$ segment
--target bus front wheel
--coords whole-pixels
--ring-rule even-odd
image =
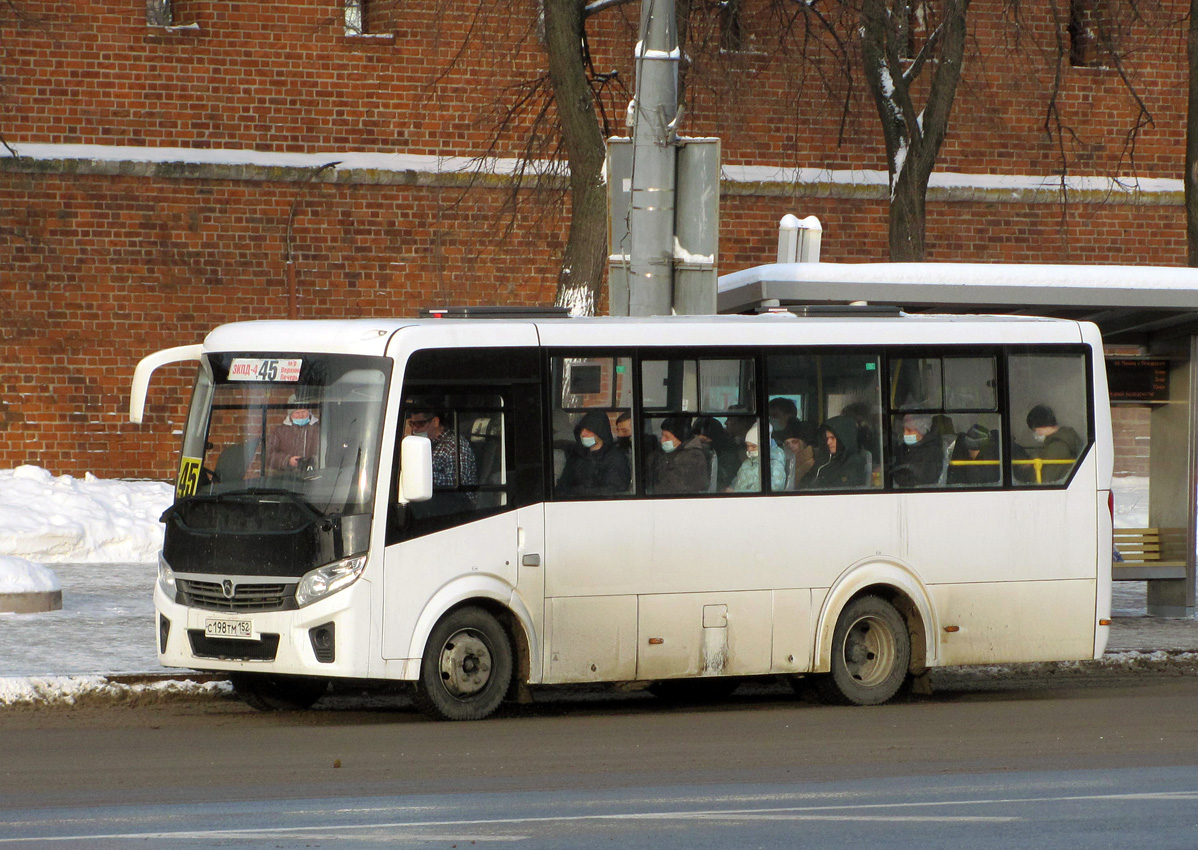
[[[818,686],[820,695],[825,701],[837,704],[876,705],[887,702],[897,694],[907,679],[911,653],[910,636],[904,619],[888,601],[876,596],[866,596],[854,600],[847,605],[838,619],[833,638],[830,672],[821,677]]]
[[[430,635],[423,658],[415,695],[417,706],[434,719],[455,720],[475,720],[487,717],[499,707],[509,688],[513,673],[513,661],[510,641],[503,627],[490,613],[478,607],[465,607],[452,612],[440,621]]]
[[[303,710],[312,706],[328,689],[327,679],[298,676],[244,673],[230,675],[234,691],[246,704],[260,711]]]

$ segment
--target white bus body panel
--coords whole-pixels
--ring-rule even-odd
[[[360,579],[348,588],[303,608],[288,611],[238,613],[181,606],[166,595],[159,584],[155,584],[154,603],[157,612],[172,623],[165,650],[159,645],[159,662],[166,667],[230,671],[269,671],[300,675],[362,678],[372,675],[371,653],[376,625],[370,616],[364,616],[370,609],[373,591],[370,580]],[[243,661],[194,656],[187,633],[191,629],[203,632],[206,620],[211,618],[222,620],[251,620],[255,637],[264,634],[278,634],[280,639],[274,661]],[[322,663],[316,659],[309,635],[309,629],[331,622],[335,625],[337,642],[336,659],[331,663]]]
[[[444,613],[460,603],[480,599],[508,610],[527,644],[530,682],[574,682],[826,671],[835,620],[853,593],[881,583],[906,593],[922,621],[927,665],[1079,658],[1101,656],[1108,632],[1094,623],[1110,612],[1110,521],[1106,506],[1113,456],[1100,338],[1091,326],[1028,318],[798,319],[781,316],[623,320],[601,319],[531,323],[386,320],[245,323],[218,327],[205,339],[205,351],[294,350],[392,355],[395,363],[383,445],[394,445],[404,370],[411,351],[435,347],[536,346],[584,347],[730,345],[963,344],[1088,342],[1094,349],[1095,443],[1067,489],[961,493],[880,493],[546,503],[515,510],[385,547],[385,527],[392,468],[391,451],[381,455],[370,561],[358,583],[301,610],[253,614],[255,631],[282,635],[275,663],[203,660],[205,669],[272,671],[326,676],[416,678],[430,629]],[[195,667],[185,632],[202,626],[207,612],[179,607],[157,588],[154,603],[175,625],[161,659],[165,666]],[[329,621],[337,623],[337,662],[316,663],[306,630]],[[524,564],[525,555],[539,555],[539,565]]]
[[[529,681],[540,682],[544,612],[544,572],[539,563],[543,550],[543,505],[535,505],[485,518],[386,547],[379,607],[381,641],[378,647],[386,677],[416,679],[429,634],[448,610],[472,600],[486,600],[512,613],[529,648]],[[440,348],[538,346],[537,328],[529,323],[483,323],[488,333],[481,335],[479,322],[440,320],[400,330],[389,340],[387,353],[396,360],[383,444],[395,444],[406,363],[413,351]],[[375,525],[376,538],[383,549],[388,487],[379,485],[380,504]],[[393,474],[391,453],[383,452],[379,481],[390,481]],[[537,556],[537,565],[525,564],[525,556]]]

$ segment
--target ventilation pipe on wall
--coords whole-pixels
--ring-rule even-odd
[[[809,216],[802,220],[788,213],[780,221],[779,229],[777,263],[818,263],[820,259],[820,247],[822,236],[822,225],[817,217]]]

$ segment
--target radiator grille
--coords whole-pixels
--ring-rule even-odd
[[[294,598],[295,584],[277,583],[233,583],[231,596],[227,596],[221,583],[179,579],[178,583],[182,604],[209,610],[246,612],[284,610],[295,607]]]

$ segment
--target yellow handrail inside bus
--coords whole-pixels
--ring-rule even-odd
[[[1075,459],[1054,459],[1033,458],[1029,459],[1012,459],[1012,465],[1033,465],[1036,477],[1035,483],[1039,484],[1044,483],[1042,477],[1044,465],[1071,465],[1075,463]],[[1001,461],[995,459],[981,460],[950,459],[949,466],[989,466],[998,465]]]
[[[1039,484],[1044,483],[1042,477],[1043,467],[1047,465],[1072,465],[1077,461],[1074,459],[1055,459],[1034,458],[1030,459],[1012,459],[1012,465],[1033,465],[1035,473],[1035,483]]]

